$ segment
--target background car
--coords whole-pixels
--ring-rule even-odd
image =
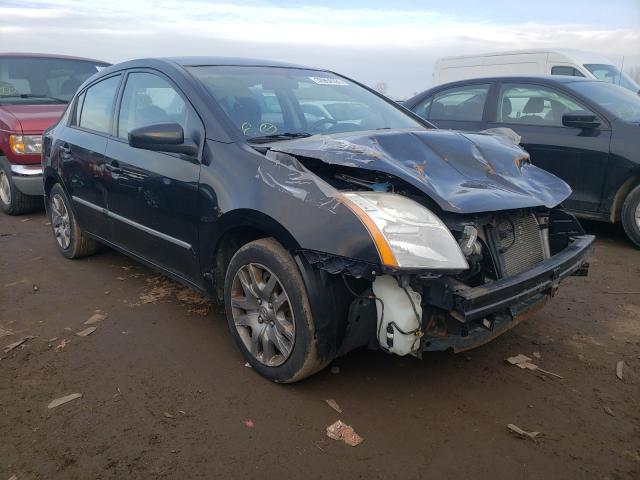
[[[64,257],[75,258],[95,252],[101,241],[225,304],[230,333],[253,369],[271,380],[290,383],[312,375],[338,356],[365,345],[378,346],[391,354],[420,356],[423,350],[465,350],[484,343],[516,325],[533,309],[541,307],[567,276],[586,274],[593,236],[585,235],[575,218],[556,206],[571,193],[567,183],[529,163],[527,153],[512,142],[490,135],[465,135],[435,129],[414,114],[352,80],[327,71],[265,61],[200,57],[130,61],[107,68],[84,84],[59,122],[45,133],[43,158],[46,203],[56,244]],[[361,106],[340,121],[331,116],[309,121],[300,105],[312,97],[326,105],[347,101]]]
[[[512,75],[557,75],[583,77],[601,80],[618,85],[640,95],[640,85],[617,67],[607,58],[591,52],[569,49],[534,49],[532,50],[521,50],[439,58],[434,65],[433,84],[437,85],[454,81],[485,77],[493,77],[507,74]]]
[[[85,80],[110,64],[104,62],[76,57],[22,53],[0,53],[0,207],[6,214],[15,215],[22,214],[42,206],[41,136],[43,131],[52,124],[57,121],[78,88]]]
[[[612,222],[621,222],[630,239],[640,247],[640,97],[625,89],[608,83],[576,77],[554,76],[550,77],[502,77],[467,80],[440,85],[415,96],[405,102],[404,106],[441,128],[471,131],[477,131],[506,126],[521,136],[521,144],[530,153],[533,163],[565,180],[572,187],[573,193],[563,204],[580,217]]]

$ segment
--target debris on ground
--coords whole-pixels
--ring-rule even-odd
[[[38,285],[35,285],[34,283],[33,287],[33,291],[38,291],[39,289]]]
[[[60,351],[66,347],[67,343],[68,343],[66,339],[64,339],[53,349],[56,351]]]
[[[327,399],[326,398],[325,403],[334,410],[339,413],[342,413],[343,411],[334,399]]]
[[[243,365],[248,368],[252,368],[251,365],[247,362]]]
[[[242,421],[244,422],[243,423],[246,428],[254,428],[254,422],[250,419],[246,419]]]
[[[7,329],[4,329],[0,327],[0,337],[8,336],[13,335],[13,332]]]
[[[23,223],[27,222],[33,219],[30,217],[28,218],[27,218],[20,220],[22,224]]]
[[[92,325],[100,322],[107,318],[107,314],[103,313],[99,311],[96,311],[96,313],[92,315],[89,319],[84,322],[84,325]]]
[[[530,432],[524,430],[517,426],[513,424],[508,424],[507,429],[512,433],[524,439],[529,439],[535,441],[541,433],[536,431]]]
[[[63,397],[61,397],[50,402],[48,406],[48,409],[52,409],[71,401],[82,397],[84,395],[80,393],[74,393]]]
[[[604,412],[613,417],[615,417],[615,415],[612,409],[608,406],[604,406]]]
[[[15,475],[13,475],[8,479],[11,480],[18,480],[18,476],[14,474]]]
[[[175,416],[169,412],[164,412],[163,416],[166,418],[173,419],[175,418]]]
[[[109,295],[110,293],[110,291],[106,290],[108,291],[104,291],[105,296],[106,295]]]
[[[85,337],[91,334],[97,330],[97,327],[89,327],[85,329],[76,333],[77,336]]]
[[[342,441],[347,444],[354,447],[363,442],[363,438],[358,435],[351,426],[344,424],[341,420],[337,420],[336,422],[326,428],[326,433],[328,437],[335,440]]]
[[[27,336],[25,337],[24,337],[20,340],[16,342],[12,343],[8,345],[4,348],[4,353],[8,353],[26,342],[30,339],[37,338],[34,336]]]
[[[623,375],[624,361],[618,361],[616,367],[616,375],[619,380],[623,380]]]
[[[536,351],[533,352],[533,357],[535,357],[537,359],[541,359],[542,357],[540,352]]]
[[[533,363],[531,358],[523,354],[519,354],[519,355],[508,357],[505,361],[512,365],[515,365],[522,369],[526,369],[539,372],[548,375],[561,379],[565,378],[560,375],[543,369]]]
[[[339,374],[340,372],[340,368],[337,366],[332,366],[331,369],[331,373],[334,374]]]

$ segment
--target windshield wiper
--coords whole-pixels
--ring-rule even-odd
[[[61,103],[68,103],[68,100],[65,100],[60,98],[52,97],[47,95],[35,94],[18,94],[16,95],[0,95],[0,98],[25,98],[23,99],[32,98],[38,98],[49,99],[54,100]]]
[[[313,135],[309,133],[297,132],[285,132],[283,133],[279,133],[268,135],[263,136],[259,136],[248,139],[248,142],[253,143],[267,143],[275,141],[282,140],[300,138],[305,138]]]

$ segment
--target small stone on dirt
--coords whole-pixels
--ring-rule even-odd
[[[363,442],[363,438],[358,435],[351,426],[344,424],[341,420],[337,420],[336,422],[326,428],[326,433],[328,437],[335,440],[342,441],[347,444],[354,447]]]
[[[39,287],[38,286],[34,284],[33,287],[33,291],[38,291],[39,289]]]
[[[537,359],[541,359],[542,357],[541,353],[537,351],[534,351],[533,353],[533,357],[535,357]]]
[[[334,410],[339,413],[342,413],[343,411],[341,408],[334,399],[326,399],[325,402],[328,406]]]
[[[97,327],[89,327],[85,329],[76,333],[77,336],[85,337],[91,334],[97,330]]]
[[[56,351],[60,351],[66,347],[67,343],[66,339],[64,339],[53,349]]]
[[[613,417],[615,417],[615,415],[612,409],[608,406],[604,406],[604,412]]]
[[[52,409],[71,401],[82,397],[83,395],[80,393],[74,393],[63,397],[61,397],[50,402],[48,406],[48,409]]]

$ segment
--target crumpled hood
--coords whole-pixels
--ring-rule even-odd
[[[473,134],[434,129],[430,130],[388,130],[329,135],[318,135],[302,139],[272,144],[271,150],[299,157],[315,158],[329,164],[365,169],[387,173],[404,180],[422,191],[446,211],[461,213],[472,213],[541,206],[554,207],[571,195],[571,188],[559,178],[531,164],[528,153],[507,137],[484,133]]]

